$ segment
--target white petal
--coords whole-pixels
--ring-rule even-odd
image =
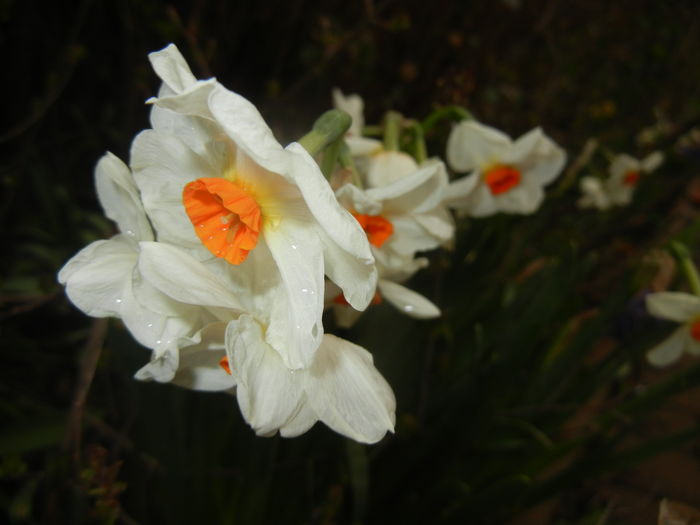
[[[454,222],[452,216],[443,208],[437,208],[431,212],[418,214],[414,216],[415,220],[431,235],[435,238],[442,244],[453,238],[454,232]]]
[[[682,326],[677,329],[667,338],[647,353],[647,359],[652,366],[661,367],[668,366],[679,359],[684,349],[684,343],[686,338],[687,326]]]
[[[163,92],[161,96],[148,99],[147,103],[154,104],[160,107],[169,109],[179,114],[193,116],[208,119],[213,119],[209,104],[209,100],[212,94],[218,90],[226,90],[214,79],[210,79],[205,81],[200,81],[181,92],[171,95],[165,95]]]
[[[654,171],[662,164],[664,160],[664,156],[663,152],[658,151],[654,151],[648,155],[643,159],[640,164],[643,171],[647,173],[650,173]]]
[[[378,215],[382,212],[382,203],[369,197],[369,193],[352,184],[351,182],[340,187],[335,193],[338,202],[347,210],[353,210],[361,214]]]
[[[383,186],[369,189],[365,192],[371,200],[384,202],[383,213],[401,213],[426,211],[434,208],[443,200],[445,190],[447,186],[447,177],[440,164],[432,163]]]
[[[301,397],[302,372],[293,372],[286,367],[277,352],[264,341],[260,326],[250,316],[244,315],[237,320],[230,323],[226,331],[226,345],[229,363],[237,384],[237,400],[244,417],[258,435],[269,435],[285,425],[296,413]]]
[[[155,381],[163,383],[170,382],[174,377],[179,365],[179,352],[176,350],[167,350],[163,352],[153,352],[151,359],[147,364],[137,371],[134,376],[136,380],[147,381]]]
[[[518,139],[514,144],[509,154],[503,157],[503,163],[516,166],[521,170],[524,178],[536,181],[538,185],[544,186],[552,182],[560,173],[566,161],[566,153],[542,132],[540,128],[535,128]]]
[[[418,168],[416,161],[409,155],[405,153],[396,151],[383,151],[376,154],[370,158],[367,174],[367,183],[370,188],[383,186],[394,182],[415,172]]]
[[[70,300],[87,315],[97,317],[120,316],[125,281],[130,279],[137,260],[136,244],[123,236],[119,235],[109,240],[95,241],[84,248],[68,261],[58,273],[58,281],[66,287],[66,293]]]
[[[484,168],[497,163],[501,156],[510,149],[512,142],[508,136],[496,129],[482,124],[474,120],[464,120],[453,127],[448,138],[447,149],[447,158],[449,166],[457,172],[461,173]]]
[[[153,240],[153,234],[140,199],[139,193],[129,168],[116,156],[109,152],[99,160],[95,170],[95,180],[98,198],[105,212],[106,216],[115,221],[122,233],[137,240]]]
[[[323,309],[324,264],[321,244],[313,229],[305,227],[303,223],[287,219],[276,226],[264,229],[265,240],[276,263],[283,281],[287,301],[282,312],[273,313],[267,332],[267,341],[278,350],[288,368],[295,369],[307,367],[321,341],[323,330],[321,318]]]
[[[494,198],[500,211],[511,213],[531,214],[535,212],[539,207],[544,199],[544,192],[541,186],[536,183],[524,183]]]
[[[174,44],[170,44],[163,49],[149,54],[149,59],[155,72],[161,79],[173,92],[178,93],[183,91],[193,86],[197,81],[184,58],[177,48]]]
[[[311,213],[325,233],[322,237],[327,266],[326,271],[331,279],[342,288],[349,303],[359,309],[364,309],[373,297],[376,278],[372,269],[374,261],[366,235],[357,221],[338,202],[330,186],[324,178],[313,158],[297,143],[292,143],[287,148],[293,163],[289,176],[299,188]],[[341,268],[352,267],[357,270],[346,276],[337,271]],[[356,276],[357,272],[365,273],[365,281],[357,281]],[[341,257],[347,258],[342,264],[338,264]]]
[[[401,285],[388,280],[380,279],[378,283],[378,287],[382,297],[392,304],[402,312],[412,317],[420,319],[428,319],[440,316],[440,309],[423,296]]]
[[[579,186],[583,195],[578,202],[578,206],[582,208],[594,207],[601,210],[608,209],[611,205],[611,203],[600,179],[595,177],[587,176],[581,179]]]
[[[135,180],[140,190],[144,206],[161,241],[171,242],[182,246],[199,247],[201,243],[194,232],[194,228],[186,213],[182,200],[182,193],[186,184],[199,178],[220,176],[220,172],[209,161],[196,154],[175,136],[162,135],[151,130],[146,130],[138,135],[132,143],[131,162]]]
[[[404,215],[390,218],[394,228],[394,232],[382,246],[380,250],[386,251],[391,250],[406,256],[413,256],[417,251],[421,251],[433,249],[437,247],[445,241],[427,229],[411,215]]]
[[[348,133],[355,136],[360,137],[364,126],[364,103],[361,97],[356,94],[345,96],[339,88],[333,88],[332,92],[333,104],[335,108],[343,111],[350,115],[352,119],[352,123]]]
[[[364,349],[349,342],[331,335],[326,335],[311,368],[306,375],[306,391],[308,402],[320,420],[337,432],[363,443],[376,443],[388,432],[393,432],[395,421],[395,399],[391,388],[374,366],[372,356]]]
[[[239,312],[243,310],[237,298],[229,292],[225,284],[196,259],[176,247],[164,243],[148,242],[140,243],[139,269],[147,280],[165,294],[178,301],[188,304],[205,306],[229,308]]]
[[[220,86],[209,97],[209,107],[213,116],[226,133],[241,150],[260,166],[272,172],[287,177],[287,172],[289,161],[282,147],[276,139],[255,106],[243,97]]]
[[[459,209],[463,209],[467,207],[468,199],[472,194],[474,192],[480,181],[480,176],[477,172],[472,174],[462,177],[451,182],[446,189],[443,200],[444,204],[452,208]]]
[[[700,315],[700,297],[682,292],[658,292],[646,295],[646,304],[648,312],[652,315],[661,318],[682,323],[690,320],[696,316]]]
[[[464,211],[468,215],[474,217],[484,217],[492,215],[500,211],[501,209],[496,197],[492,193],[486,184],[479,183],[474,190],[469,196],[463,208],[458,208],[458,211]],[[482,176],[477,173],[480,178]]]

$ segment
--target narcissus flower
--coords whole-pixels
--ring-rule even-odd
[[[449,166],[458,173],[472,172],[467,176],[452,182],[448,188],[445,202],[459,213],[475,217],[483,217],[500,212],[530,214],[534,212],[544,199],[544,187],[556,178],[564,165],[566,158],[564,151],[559,147],[537,127],[514,141],[500,131],[472,120],[464,120],[456,125],[450,133],[447,146],[447,158]]]
[[[281,275],[276,285],[277,300],[266,327],[266,339],[279,353],[284,363],[292,370],[308,367],[323,337],[322,322],[324,273],[341,287],[348,302],[358,309],[364,309],[373,297],[376,283],[376,271],[365,234],[355,219],[341,207],[315,161],[298,143],[282,148],[254,106],[241,96],[226,89],[214,79],[197,81],[177,49],[171,45],[150,55],[153,67],[164,83],[159,96],[149,101],[154,105],[151,116],[152,128],[138,135],[132,145],[131,164],[144,204],[159,241],[183,247],[220,275],[234,274],[256,251],[265,262],[266,271]],[[257,279],[262,283],[271,281],[261,272]],[[182,274],[182,285],[187,286],[187,274]],[[267,293],[265,284],[254,284],[258,288]]]
[[[682,292],[659,292],[650,294],[646,298],[647,311],[654,316],[676,322],[683,323],[670,336],[647,353],[647,358],[651,364],[661,367],[669,365],[678,360],[684,351],[692,355],[700,355],[700,297]]]
[[[348,113],[352,119],[352,124],[346,135],[345,139],[353,156],[364,156],[379,152],[383,149],[382,142],[375,139],[364,137],[362,132],[365,123],[364,118],[364,101],[359,95],[355,94],[345,96],[340,89],[334,88],[332,92],[333,103],[334,107]]]
[[[594,177],[583,177],[581,181],[580,186],[583,195],[578,202],[579,207],[585,208],[592,207],[602,210],[615,206],[624,206],[630,203],[635,190],[642,176],[650,173],[657,169],[663,161],[663,153],[656,151],[650,154],[643,159],[639,160],[627,154],[616,155],[610,165],[608,178],[603,181]]]
[[[236,396],[243,416],[259,435],[270,435],[279,431],[282,436],[291,437],[307,431],[319,419],[334,430],[355,440],[370,443],[376,442],[394,427],[395,400],[390,387],[374,366],[372,356],[364,349],[340,338],[325,333],[309,365],[302,369],[292,370],[284,361],[280,352],[270,344],[270,320],[284,304],[279,302],[277,290],[282,280],[272,259],[256,248],[240,266],[238,272],[223,273],[210,261],[202,262],[178,247],[157,242],[143,242],[138,268],[157,289],[175,301],[185,300],[215,314],[222,321],[206,326],[182,347],[175,383],[200,390],[228,390],[235,386]],[[144,379],[158,375],[163,364],[156,358],[139,372],[138,376]]]
[[[423,167],[392,182],[365,190],[351,184],[344,185],[336,191],[339,202],[351,212],[366,232],[376,260],[379,277],[374,303],[385,299],[404,313],[413,317],[425,319],[439,316],[440,311],[434,304],[424,297],[399,284],[412,276],[418,269],[427,265],[427,259],[414,259],[417,252],[433,249],[451,240],[454,233],[453,220],[442,204],[447,178],[444,166],[440,161],[428,161]],[[329,284],[326,294],[326,304],[333,307],[338,325],[345,327],[351,326],[361,313],[354,309]]]
[[[66,287],[66,292],[71,301],[86,314],[95,317],[116,317],[121,319],[137,341],[154,351],[157,356],[176,357],[179,338],[190,335],[202,324],[215,318],[188,302],[181,303],[173,300],[156,290],[138,271],[139,241],[153,241],[153,233],[140,201],[138,192],[131,173],[127,166],[115,156],[108,152],[98,163],[95,170],[95,179],[98,198],[107,216],[116,222],[121,233],[108,240],[95,241],[79,252],[65,264],[58,274],[58,281]]]

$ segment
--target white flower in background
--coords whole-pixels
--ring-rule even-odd
[[[529,214],[534,212],[544,200],[544,187],[555,179],[563,168],[566,158],[565,152],[543,133],[539,127],[534,129],[514,141],[502,132],[473,120],[463,120],[452,129],[447,143],[447,158],[449,166],[458,173],[472,172],[466,176],[451,183],[447,191],[445,203],[461,214],[476,217],[484,217],[500,212]]]
[[[249,287],[239,286],[240,292],[275,296],[275,301],[268,302],[272,309],[265,328],[266,340],[276,350],[289,369],[309,367],[323,338],[322,322],[324,274],[341,287],[348,302],[358,309],[364,309],[374,296],[376,272],[366,236],[352,216],[340,206],[314,159],[296,142],[284,148],[277,142],[256,108],[240,95],[227,90],[214,79],[203,81],[196,80],[177,48],[171,45],[150,55],[152,65],[164,84],[158,97],[150,100],[154,105],[151,116],[153,129],[138,134],[132,145],[131,164],[143,202],[159,241],[183,247],[225,281],[235,280],[240,267],[255,253],[266,273],[258,272]],[[182,271],[180,287],[189,290],[188,273]]]
[[[395,421],[395,401],[391,388],[374,366],[372,356],[363,348],[328,334],[324,335],[307,368],[292,370],[283,359],[281,352],[270,344],[270,320],[280,306],[279,291],[282,277],[275,269],[275,262],[261,250],[253,250],[236,272],[222,273],[212,264],[200,261],[180,248],[160,242],[143,242],[138,268],[155,287],[175,301],[185,301],[197,305],[221,320],[206,326],[182,347],[175,383],[200,390],[229,390],[234,386],[242,415],[259,435],[270,435],[277,432],[286,437],[293,437],[307,431],[316,421],[321,421],[337,432],[361,442],[374,443],[393,430]],[[139,372],[140,379],[158,375],[163,363],[155,359]]]
[[[399,179],[388,184],[363,190],[351,184],[347,184],[337,190],[336,195],[340,203],[352,213],[367,234],[374,254],[379,250],[389,254],[394,254],[411,258],[416,252],[434,249],[452,239],[454,232],[454,224],[451,216],[442,203],[448,182],[444,164],[439,161],[429,161],[421,168]]]
[[[647,309],[651,315],[668,320],[683,323],[670,336],[647,353],[647,358],[652,365],[660,367],[667,366],[678,360],[684,351],[692,355],[700,355],[700,297],[682,292],[660,292],[649,294],[646,298]]]
[[[177,347],[179,339],[192,334],[203,323],[214,319],[199,308],[190,304],[175,301],[164,295],[150,285],[137,270],[140,241],[153,241],[153,233],[143,208],[131,173],[126,165],[114,155],[107,153],[98,163],[94,172],[98,198],[107,216],[116,222],[121,233],[108,240],[95,241],[79,252],[65,264],[58,274],[58,281],[66,287],[66,292],[71,301],[86,314],[95,317],[119,317],[138,342],[153,350],[155,354],[169,360],[177,358]]]
[[[363,137],[362,133],[364,125],[364,103],[362,98],[356,94],[345,96],[340,89],[334,88],[332,91],[333,104],[335,108],[343,111],[350,115],[352,119],[352,124],[346,134],[345,140],[353,156],[364,156],[381,151],[383,148],[381,141],[374,139]]]
[[[352,117],[352,124],[345,138],[351,153],[355,158],[358,169],[363,175],[366,186],[371,187],[379,187],[396,181],[417,171],[420,167],[411,155],[401,151],[385,150],[382,141],[361,136],[364,125],[364,104],[362,98],[356,94],[345,96],[337,87],[333,92],[334,107],[344,111]]]
[[[440,316],[440,311],[434,304],[424,297],[399,284],[405,281],[419,269],[427,265],[427,258],[413,259],[417,252],[433,249],[451,240],[454,234],[454,222],[442,203],[445,189],[447,185],[447,176],[443,163],[438,161],[429,161],[421,168],[394,181],[381,186],[363,190],[351,184],[346,184],[336,191],[339,202],[351,212],[366,232],[375,258],[379,275],[374,303],[385,299],[406,314],[416,318],[426,319]],[[343,327],[349,327],[358,319],[361,313],[350,307],[336,288],[327,284],[326,303],[333,306],[338,324]]]
[[[639,160],[626,154],[616,155],[610,165],[608,178],[604,180],[590,176],[581,178],[580,188],[582,195],[577,204],[582,208],[594,207],[600,210],[605,210],[615,206],[623,206],[629,204],[642,175],[651,173],[660,166],[664,158],[663,153],[656,151],[650,154],[643,159]]]

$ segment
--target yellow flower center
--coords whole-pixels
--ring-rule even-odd
[[[499,195],[504,193],[519,185],[522,177],[521,172],[513,167],[500,165],[487,170],[484,175],[484,180],[493,195]]]
[[[261,209],[253,196],[236,183],[224,178],[201,178],[187,184],[183,191],[183,201],[186,212],[195,228],[195,232],[206,248],[217,257],[223,258],[228,262],[235,265],[242,263],[257,243],[261,228]]]
[[[381,247],[393,233],[394,227],[390,221],[379,215],[370,215],[353,213],[353,215],[366,233],[371,244],[377,247]]]

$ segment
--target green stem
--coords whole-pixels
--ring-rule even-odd
[[[416,160],[419,165],[427,160],[427,150],[422,126],[416,121],[411,121],[410,126],[414,134],[414,149],[413,153]]]
[[[351,125],[352,119],[348,114],[340,110],[334,109],[323,113],[316,121],[313,126],[311,131],[297,141],[313,156],[317,154],[342,137]]]
[[[677,259],[689,283],[691,290],[695,295],[700,296],[700,276],[689,252],[686,246],[676,241],[670,242],[670,250]]]
[[[464,108],[460,106],[452,105],[454,106],[446,106],[435,111],[423,120],[422,125],[423,132],[426,133],[436,125],[440,121],[444,119],[457,120],[457,121],[474,119],[474,116]]]
[[[340,148],[338,160],[342,168],[349,170],[351,174],[353,184],[361,189],[363,188],[362,179],[356,167],[348,146],[343,141],[342,147]]]
[[[399,139],[402,116],[398,112],[390,111],[386,113],[384,120],[384,148],[388,151],[399,151]]]
[[[382,127],[377,125],[365,125],[362,129],[362,135],[365,136],[381,136],[382,134]]]
[[[324,152],[320,166],[322,172],[328,180],[332,174],[337,162],[339,153],[344,142],[342,138],[339,138],[327,146]]]

